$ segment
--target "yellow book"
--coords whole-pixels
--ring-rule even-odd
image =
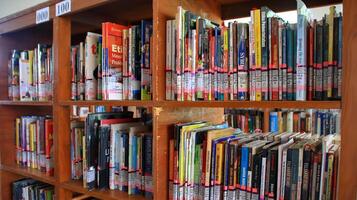
[[[22,152],[21,152],[20,135],[19,136],[20,132],[20,118],[16,118],[16,122],[15,123],[16,125],[15,130],[16,128],[15,133],[15,142],[17,155],[16,156],[16,163],[19,164],[20,164],[21,156]]]
[[[335,10],[335,6],[331,6],[330,8],[330,12],[327,18],[327,22],[329,26],[328,39],[328,61],[329,69],[332,64],[333,66],[333,46],[334,42],[333,40],[334,24]],[[327,79],[331,81],[328,81],[327,93],[327,97],[332,97],[332,89],[333,85],[332,81],[332,72],[330,77]]]
[[[28,52],[29,58],[29,77],[28,82],[29,80],[29,85],[30,87],[33,83],[33,75],[32,77],[33,71],[33,67],[34,63],[33,60],[34,56],[34,52],[33,50],[29,50]]]
[[[216,145],[216,170],[215,174],[216,178],[215,177],[216,182],[215,185],[221,185],[222,183],[223,168],[224,152],[224,143],[221,142]]]
[[[28,162],[30,162],[31,169],[32,168],[34,168],[34,162],[33,158],[34,148],[35,130],[34,124],[32,123],[28,126],[30,127],[29,131],[30,129],[29,133],[30,143],[29,142],[30,150],[30,158],[28,158]]]
[[[260,9],[256,9],[255,11],[254,9],[254,27],[255,47],[255,57],[256,81],[256,101],[261,101],[261,85],[262,81],[261,74],[261,22]]]
[[[205,176],[205,187],[209,186],[210,184],[210,180],[211,164],[211,160],[212,144],[212,140],[222,137],[231,135],[234,133],[234,129],[232,128],[226,128],[228,129],[224,129],[208,131],[207,135],[207,139],[206,158],[206,162],[205,171],[206,175]]]
[[[184,126],[181,129],[180,138],[179,157],[179,183],[181,187],[184,183],[185,179],[185,167],[187,159],[186,160],[188,153],[188,149],[185,144],[186,139],[189,137],[191,131],[195,129],[200,128],[207,125],[207,123],[197,123],[199,124],[195,124]]]

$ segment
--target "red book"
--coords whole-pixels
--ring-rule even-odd
[[[122,76],[123,70],[123,30],[128,29],[128,27],[113,23],[107,22],[102,24],[103,38],[103,60],[105,64],[103,66],[103,81],[106,86],[104,93],[104,100],[123,100],[123,74]]]
[[[51,177],[54,173],[53,162],[53,120],[51,119],[46,119],[45,122],[45,148],[46,166],[46,173],[50,175]]]
[[[279,68],[278,70],[279,63],[278,34],[278,27],[279,29],[278,21],[276,18],[272,18],[271,21],[271,41],[270,52],[269,73],[269,91],[270,100],[279,100]]]

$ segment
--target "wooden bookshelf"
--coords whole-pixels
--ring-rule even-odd
[[[146,107],[150,107],[154,106],[153,101],[119,101],[109,100],[107,101],[63,101],[59,102],[60,105],[67,106],[71,106],[75,105],[80,106],[89,106],[93,105],[98,106],[129,106]]]
[[[311,108],[316,109],[341,109],[341,101],[194,101],[196,102],[188,101],[162,101],[161,104],[168,107],[215,107],[238,108],[286,108],[307,109]]]
[[[124,192],[116,190],[103,190],[95,189],[91,191],[87,191],[89,190],[85,188],[83,188],[83,184],[82,181],[69,181],[62,184],[61,183],[61,187],[74,192],[80,193],[97,198],[101,199],[112,200],[122,199],[123,200],[138,200],[145,199],[145,197],[140,195],[128,195],[127,192]]]
[[[0,144],[0,199],[11,199],[10,183],[22,177],[29,177],[55,185],[56,199],[63,200],[71,199],[76,192],[102,199],[144,199],[143,195],[129,196],[125,192],[105,190],[99,190],[89,191],[82,187],[82,181],[71,181],[70,156],[70,106],[89,106],[93,105],[114,106],[131,106],[148,107],[152,109],[153,117],[153,157],[154,199],[168,199],[168,135],[170,131],[170,125],[176,122],[192,120],[208,120],[216,122],[222,122],[224,108],[263,108],[266,118],[270,110],[275,108],[318,109],[342,109],[342,145],[339,181],[339,199],[356,199],[357,189],[357,179],[355,175],[357,140],[357,124],[354,120],[354,115],[357,111],[357,82],[353,80],[356,73],[357,58],[353,53],[357,51],[356,26],[357,2],[353,0],[316,0],[306,1],[308,7],[324,6],[337,3],[343,3],[343,95],[341,101],[264,101],[260,102],[240,101],[205,101],[189,102],[165,101],[165,48],[166,20],[174,18],[179,3],[189,10],[220,23],[224,20],[245,16],[249,16],[249,11],[253,8],[265,5],[278,12],[296,9],[296,0],[273,0],[269,1],[249,0],[208,0],[204,1],[176,0],[133,0],[129,1],[99,0],[72,0],[72,11],[64,16],[58,17],[54,16],[55,4],[59,1],[53,0],[4,18],[0,20]],[[71,80],[70,61],[70,46],[84,40],[86,31],[100,31],[102,22],[110,21],[129,25],[143,19],[153,19],[153,86],[153,101],[70,101]],[[37,43],[53,43],[54,51],[54,100],[49,102],[15,102],[7,100],[7,63],[11,49],[27,49],[34,48]],[[19,116],[32,114],[39,115],[52,114],[54,121],[54,155],[55,177],[50,177],[45,174],[34,170],[22,168],[15,165],[14,130],[14,119]],[[36,25],[35,20],[36,9],[50,6],[50,21],[45,23]],[[265,130],[270,125],[265,121]]]
[[[0,106],[49,106],[49,107],[53,105],[53,102],[47,101],[30,102],[18,101],[2,100],[0,100]]]
[[[55,185],[56,180],[54,176],[50,176],[36,169],[30,169],[26,167],[22,167],[17,165],[1,165],[1,170],[3,170],[12,173],[17,174],[24,177],[29,177],[49,184]]]

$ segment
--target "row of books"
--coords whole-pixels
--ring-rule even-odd
[[[339,109],[321,110],[311,109],[306,110],[278,110],[270,112],[269,121],[269,131],[282,133],[283,132],[303,132],[312,133],[321,136],[333,134],[340,132],[341,114]]]
[[[55,175],[54,174],[53,151],[53,121],[51,116],[22,116],[15,119],[15,136],[16,158],[16,163],[21,166],[27,167],[28,168],[37,169],[51,176]]]
[[[225,115],[225,120],[228,124],[231,127],[235,128],[239,128],[242,132],[249,133],[250,133],[263,130],[264,120],[263,122],[264,117],[264,113],[262,110],[256,109],[225,109],[224,113]]]
[[[192,122],[175,124],[169,143],[169,199],[238,199],[242,200],[251,199],[263,200],[268,199],[336,199],[337,193],[337,182],[340,146],[340,135],[319,136],[315,134],[286,132],[282,133],[256,133],[248,134],[229,127],[225,123],[214,125],[207,122],[198,121]]]
[[[13,50],[11,53],[11,58],[8,64],[8,96],[10,100],[17,101],[47,101],[52,100],[53,90],[54,71],[53,60],[53,54],[52,49],[50,45],[38,44],[34,50]]]
[[[85,41],[71,48],[71,67],[72,75],[71,86],[72,100],[150,100],[152,95],[151,67],[152,25],[152,20],[142,20],[140,25],[126,26],[108,22],[102,24],[102,35],[94,33],[88,32]]]
[[[128,192],[128,194],[142,194],[152,199],[153,186],[152,171],[152,129],[150,120],[142,120],[146,118],[133,118],[133,112],[127,111],[122,112],[89,113],[86,118],[85,122],[76,120],[71,123],[71,159],[72,179],[83,179],[83,186],[91,190],[95,188],[117,190]]]
[[[28,178],[24,179],[21,179],[16,181],[12,183],[12,194],[13,200],[54,200],[55,198],[54,187],[51,185],[37,181],[32,179],[26,179]]]
[[[292,24],[283,20],[267,7],[250,11],[251,21],[247,23],[230,22],[228,26],[216,24],[189,11],[178,7],[175,19],[166,21],[166,99],[182,101],[215,100],[246,100],[255,101],[278,100],[333,100],[341,98],[342,66],[342,13],[337,14],[334,6],[330,6],[329,13],[319,21],[310,19],[309,11],[301,0],[297,0],[297,24]]]

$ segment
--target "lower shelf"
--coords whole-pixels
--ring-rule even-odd
[[[145,199],[145,197],[140,195],[129,195],[125,192],[122,192],[118,190],[108,190],[110,189],[104,190],[100,190],[96,189],[91,191],[89,191],[85,188],[83,188],[82,181],[67,181],[69,182],[62,183],[61,186],[63,188],[69,190],[73,192],[85,194],[96,198],[110,200],[115,200],[119,199],[121,200],[130,199],[137,200],[141,200]]]
[[[55,182],[55,177],[46,175],[46,174],[37,170],[33,169],[25,168],[20,166],[14,165],[6,165],[2,164],[1,166],[1,170],[9,172],[20,175],[26,177],[30,178],[47,183],[53,185],[55,185],[56,181]]]

